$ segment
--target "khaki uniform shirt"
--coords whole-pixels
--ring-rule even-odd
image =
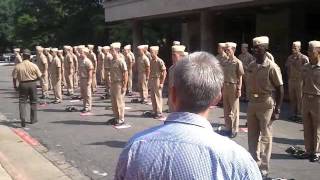
[[[267,95],[271,95],[273,90],[277,87],[281,85],[283,85],[282,75],[279,66],[272,61],[267,57],[265,57],[263,64],[258,64],[255,62],[251,63],[248,68],[248,84],[249,92],[252,94]]]
[[[234,57],[233,60],[227,60],[223,63],[224,75],[224,82],[228,83],[237,84],[239,81],[240,75],[241,77],[244,73],[244,71],[242,63],[238,58]]]
[[[149,51],[146,51],[145,55],[146,55],[149,60],[153,59],[152,58],[151,55]]]
[[[93,70],[94,68],[93,64],[91,60],[87,58],[84,58],[83,60],[79,62],[79,71],[80,75],[79,75],[81,79],[87,79],[89,76],[88,72],[90,71],[88,70]]]
[[[15,64],[21,63],[23,61],[21,55],[18,53],[16,53],[15,56]]]
[[[124,74],[127,70],[127,66],[125,61],[120,55],[120,58],[118,59],[112,59],[111,64],[110,75],[112,84],[113,83],[118,82],[122,82],[124,80],[123,77],[123,72]]]
[[[238,58],[242,63],[243,65],[244,70],[246,73],[249,65],[249,64],[253,62],[254,60],[255,62],[255,58],[248,52],[246,53],[241,53]]]
[[[137,61],[138,73],[140,74],[144,74],[146,71],[147,67],[150,67],[150,62],[147,56],[145,55],[138,57]]]
[[[47,55],[47,59],[49,64],[52,62],[53,58],[51,54],[49,52]]]
[[[316,95],[320,96],[320,62],[319,62],[315,65],[311,65],[311,63],[309,63],[303,67],[303,93],[307,94]]]
[[[290,80],[298,80],[298,81],[302,80],[302,72],[304,65],[308,63],[309,61],[308,57],[300,53],[296,56],[294,55],[290,55],[287,60],[286,65],[286,66],[288,70],[288,76]]]
[[[65,72],[67,72],[67,74],[73,74],[74,70],[74,63],[72,54],[68,53],[65,57],[64,64],[65,62],[64,69],[65,67]],[[70,73],[70,69],[71,67],[71,71]]]
[[[165,64],[163,60],[159,58],[155,59],[157,60],[151,60],[150,65],[150,77],[153,78],[160,78],[161,74],[161,71],[162,73],[165,69],[166,71],[166,67]]]
[[[97,59],[95,53],[91,52],[90,53],[88,57],[92,62],[92,63],[94,67],[94,71],[96,71],[97,67]]]
[[[26,81],[30,81],[35,80],[41,77],[41,73],[38,67],[33,63],[28,60],[24,60],[24,61],[16,65],[14,69],[13,70],[12,74],[13,78],[18,80],[20,82]]]
[[[106,55],[105,55],[103,63],[104,63],[104,68],[108,70],[111,68],[111,62],[113,58],[111,54],[109,53]]]
[[[132,58],[133,62],[134,64],[135,62],[135,57],[134,53],[130,51],[130,54]]]
[[[52,60],[50,68],[51,75],[57,77],[60,72],[61,74],[61,69],[59,73],[58,68],[61,68],[61,61],[58,56],[56,56],[53,58],[53,62]]]
[[[41,56],[37,56],[37,60],[38,66],[42,74],[43,72],[44,74],[45,69],[48,68],[48,64],[47,57],[43,54],[39,55]]]
[[[125,56],[125,61],[128,69],[132,69],[132,66],[134,62],[134,59],[133,59],[131,54],[127,54],[129,55]]]
[[[100,70],[104,69],[104,60],[105,56],[104,53],[100,52],[98,55],[98,71],[102,71]]]
[[[78,57],[74,54],[72,52],[73,62],[74,70],[76,73],[79,69]]]

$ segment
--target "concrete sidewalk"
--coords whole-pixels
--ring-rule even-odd
[[[44,157],[30,145],[24,141],[15,133],[8,127],[0,124],[0,180],[12,180],[10,179],[18,180],[69,180],[71,179],[67,176],[57,167],[47,159]]]

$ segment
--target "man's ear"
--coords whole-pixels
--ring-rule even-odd
[[[216,106],[220,101],[222,97],[221,91],[218,96],[212,100],[210,106]]]

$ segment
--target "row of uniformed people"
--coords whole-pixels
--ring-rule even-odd
[[[239,124],[239,99],[243,85],[246,84],[245,94],[249,101],[247,112],[248,136],[249,151],[257,162],[263,175],[268,174],[272,145],[272,124],[273,120],[278,119],[283,97],[283,83],[281,71],[279,67],[275,62],[274,58],[270,52],[268,52],[269,38],[265,36],[253,38],[253,56],[248,51],[248,44],[241,44],[241,53],[238,58],[234,55],[236,48],[236,43],[231,42],[223,43],[219,43],[217,59],[219,60],[224,70],[224,87],[222,91],[225,122],[226,130],[222,133],[232,138],[237,135]],[[286,64],[286,68],[288,68],[289,86],[289,92],[291,104],[294,114],[294,118],[298,117],[302,114],[306,152],[303,156],[313,162],[319,160],[320,152],[320,51],[320,41],[309,41],[308,57],[301,53],[301,42],[297,41],[292,43],[292,53],[288,58]]]

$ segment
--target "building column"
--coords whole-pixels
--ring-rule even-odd
[[[209,11],[205,10],[207,11],[202,11],[200,15],[200,36],[201,36],[200,40],[201,50],[211,52],[213,51],[213,35],[212,20],[211,22],[212,16]]]
[[[143,33],[142,22],[137,20],[133,20],[132,23],[132,34],[133,46],[133,50],[135,51],[137,46],[140,45],[143,41]]]
[[[187,47],[189,50],[190,45],[189,34],[188,24],[187,22],[183,22],[182,24],[181,22],[181,43]]]

